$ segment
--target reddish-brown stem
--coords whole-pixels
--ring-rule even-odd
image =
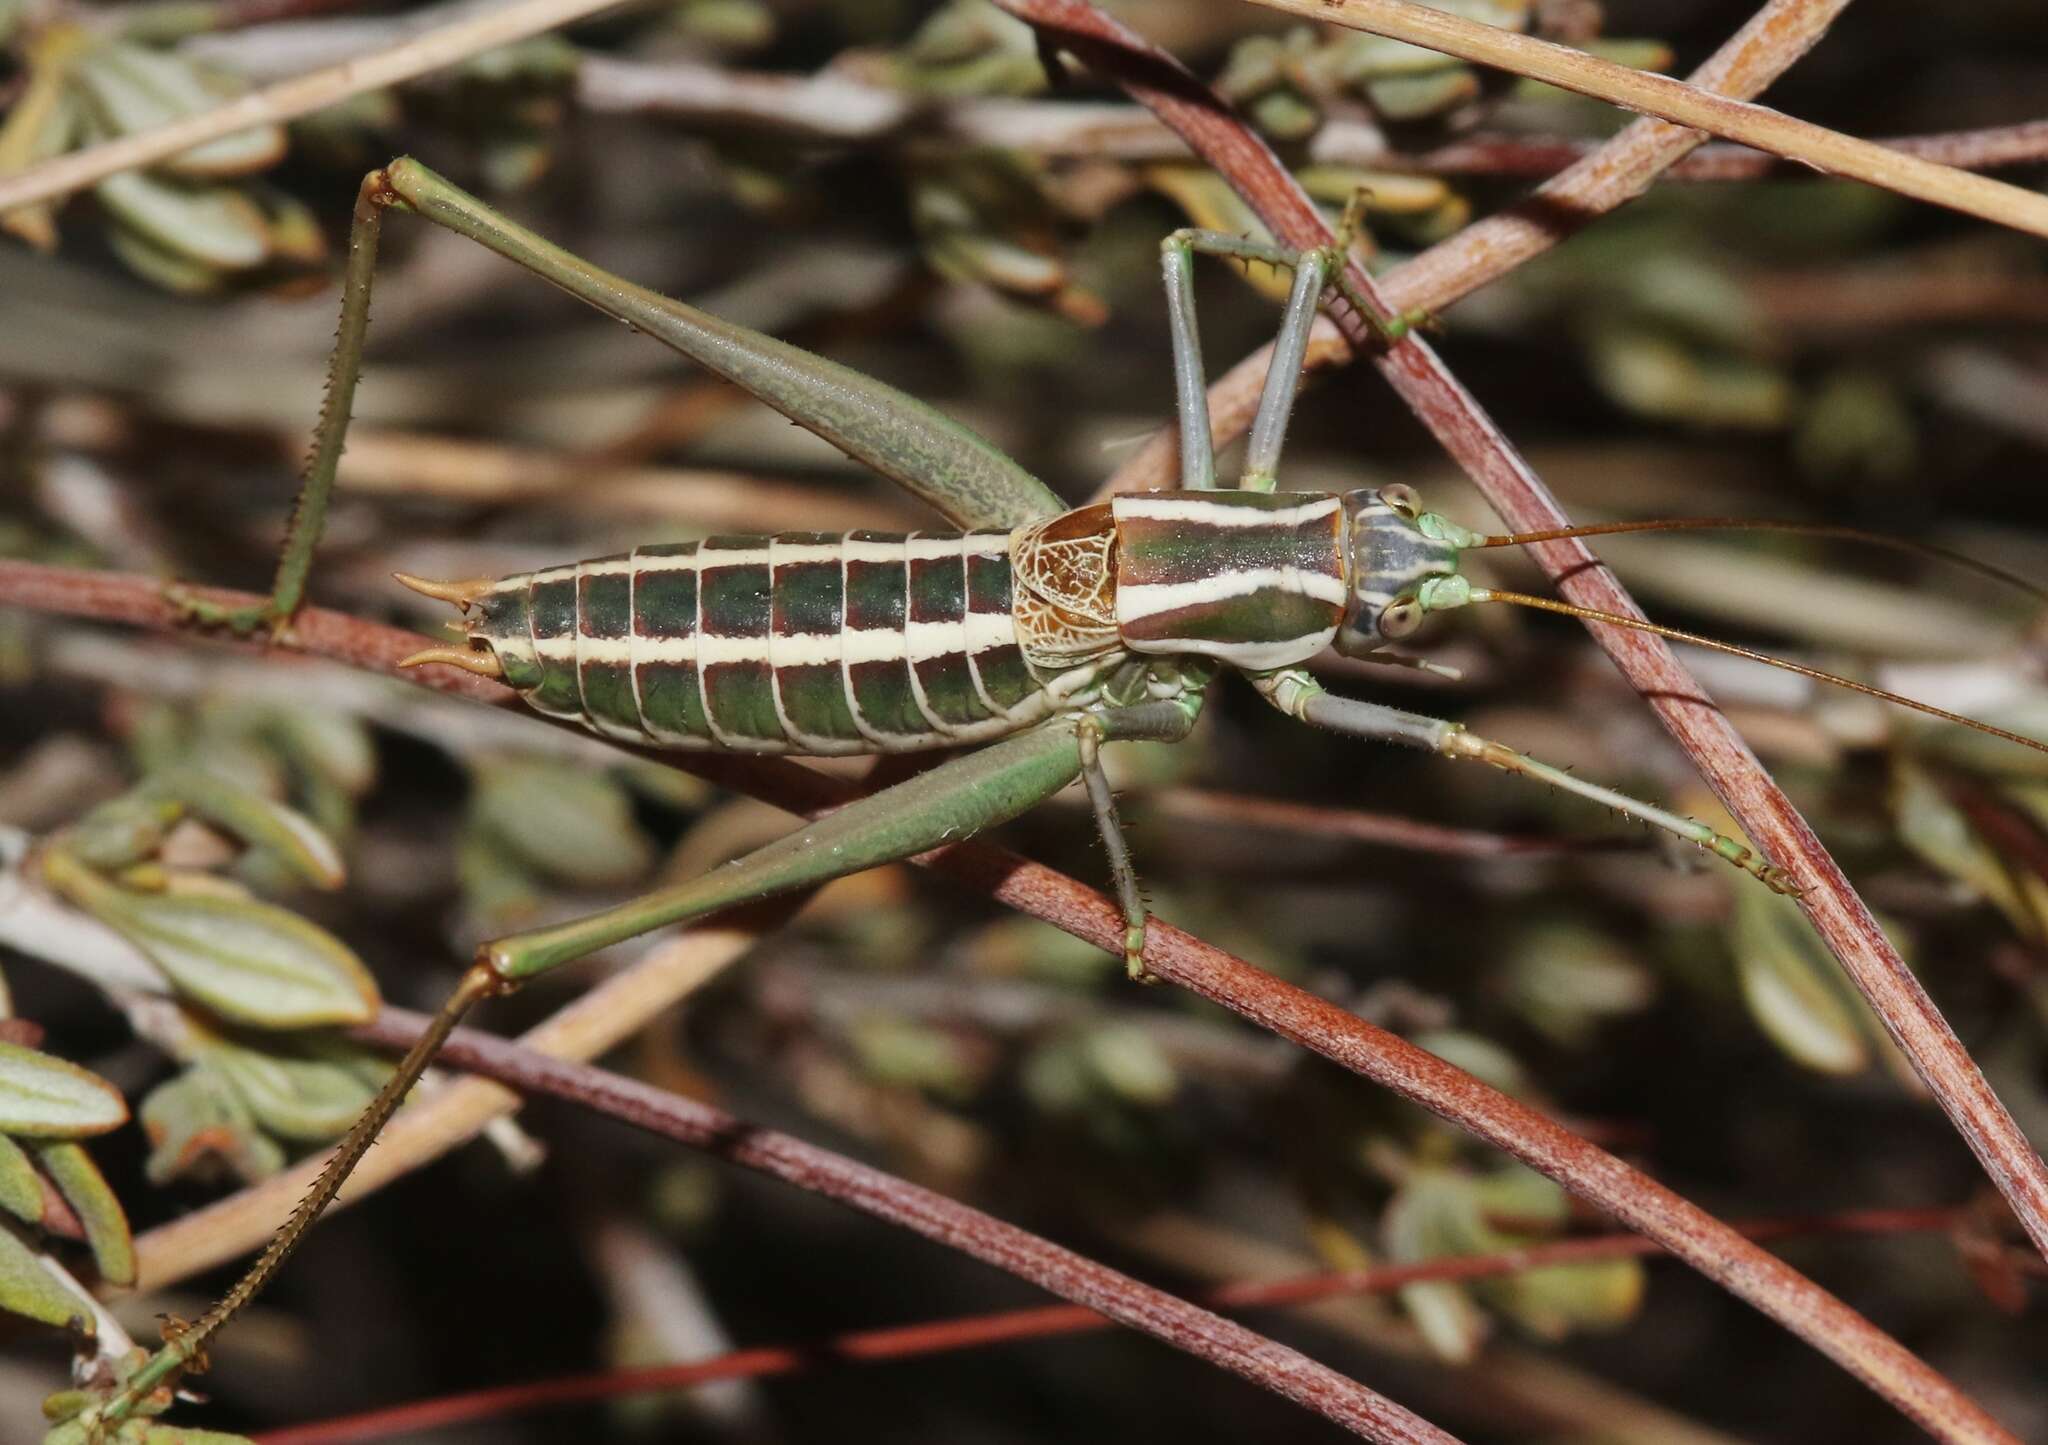
[[[2010,1204],[2039,1251],[2048,1256],[2048,1170],[1962,1044],[1883,933],[1830,854],[1705,691],[1660,638],[1623,628],[1588,622],[1594,637],[1645,699],[1749,837],[1802,887],[1801,907]],[[1085,0],[1003,0],[1005,8],[1036,25],[1044,36],[1110,76],[1175,131],[1235,188],[1282,244],[1305,249],[1331,244],[1333,234],[1313,204],[1267,145],[1182,66]],[[1536,473],[1426,343],[1412,334],[1396,346],[1375,349],[1370,327],[1346,307],[1335,318],[1355,347],[1369,349],[1376,366],[1514,531],[1553,530],[1571,523]],[[1543,543],[1528,550],[1562,593],[1578,605],[1641,619],[1641,609],[1581,541]],[[1791,32],[1779,50],[1810,44],[1846,0],[1767,7],[1747,29]],[[1620,198],[1640,192],[1662,167],[1697,142],[1674,127],[1668,145],[1653,132],[1625,157],[1634,165]],[[1358,293],[1389,316],[1412,302],[1381,292],[1354,262],[1346,274]]]
[[[1157,794],[1151,801],[1155,812],[1167,817],[1390,847],[1413,852],[1470,859],[1550,857],[1609,851],[1636,851],[1645,846],[1640,838],[1628,835],[1587,837],[1518,835],[1454,827],[1388,814],[1255,797],[1204,789],[1178,788]]]
[[[1825,1353],[1938,1437],[1946,1440],[2009,1441],[2013,1438],[1963,1392],[1846,1304],[1684,1199],[1541,1114],[1405,1040],[1159,920],[1150,929],[1145,961],[1153,973],[1222,1005],[1415,1103],[1528,1164],[1588,1203],[1653,1240]],[[1096,890],[982,840],[972,840],[926,855],[920,863],[1113,953],[1121,953],[1124,924],[1117,906]],[[178,625],[154,578],[0,561],[0,604],[167,629]],[[851,797],[851,785],[783,760],[684,753],[662,760],[801,814],[829,809]],[[384,672],[422,645],[418,635],[321,609],[305,609],[294,626],[293,646]],[[510,689],[451,669],[430,667],[398,676],[495,705],[515,705]],[[212,589],[205,595],[232,608],[261,600],[251,595]]]
[[[440,1056],[444,1062],[483,1073],[524,1090],[567,1098],[622,1121],[839,1202],[948,1246],[1266,1387],[1371,1441],[1456,1443],[1452,1437],[1384,1397],[1283,1345],[967,1205],[787,1134],[753,1125],[709,1104],[592,1066],[561,1060],[473,1030],[458,1030]],[[410,1046],[428,1027],[428,1016],[388,1008],[355,1035],[384,1046]]]
[[[826,1362],[873,1362],[1105,1328],[1116,1321],[1096,1309],[1068,1303],[845,1334],[813,1345],[743,1349],[702,1361],[497,1387],[266,1433],[258,1445],[338,1445],[498,1418],[526,1410],[727,1380],[797,1373]],[[843,1171],[873,1172],[770,1131],[715,1127],[723,1116],[703,1103],[649,1088],[588,1065],[569,1064],[467,1029],[458,1033],[442,1056],[445,1062],[531,1093],[552,1094],[824,1194]],[[1212,1309],[1241,1309],[1295,1305],[1348,1295],[1389,1292],[1418,1282],[1479,1280],[1534,1269],[1658,1254],[1661,1246],[1639,1235],[1618,1233],[1546,1242],[1493,1253],[1224,1285],[1199,1296]],[[1968,1208],[1860,1210],[1834,1215],[1748,1221],[1732,1227],[1752,1241],[1816,1235],[1882,1235],[1957,1229],[1969,1221]],[[354,1036],[388,1049],[406,1048],[424,1026],[424,1016],[388,1009]],[[894,1195],[922,1195],[914,1186],[889,1180]],[[981,1216],[966,1222],[977,1229],[996,1223]]]

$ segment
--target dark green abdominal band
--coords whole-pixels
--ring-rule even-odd
[[[533,574],[528,586],[528,622],[541,676],[528,695],[529,703],[544,714],[557,717],[579,717],[583,714],[581,687],[577,672],[575,643],[577,587],[574,565]]]
[[[630,602],[633,637],[633,670],[636,700],[642,725],[657,742],[680,746],[712,744],[692,642],[696,634],[698,582],[695,566],[697,543],[644,546],[633,553]]]
[[[977,693],[965,646],[966,568],[955,537],[919,536],[912,541],[955,542],[949,553],[934,557],[918,556],[914,548],[908,556],[911,659],[925,707],[939,724],[959,726],[981,720],[991,715]]]
[[[628,559],[620,555],[579,565],[577,580],[577,663],[583,712],[594,728],[609,734],[645,739],[635,695],[630,660],[632,583]]]
[[[861,750],[865,740],[855,719],[842,667],[845,611],[842,541],[837,535],[793,534],[774,538],[770,546],[772,639],[769,653],[777,704],[785,727],[800,749]]]
[[[507,680],[545,714],[578,720],[601,734],[670,747],[829,755],[944,747],[963,729],[978,739],[1003,730],[1008,716],[1036,717],[1043,684],[1014,640],[1007,532],[902,534],[857,532],[843,535],[797,533],[661,545],[505,580],[481,598],[472,633],[493,646]]]
[[[699,626],[698,661],[711,728],[720,741],[738,748],[786,745],[789,741],[778,718],[768,654],[768,636],[772,618],[771,571],[767,559],[768,542],[762,538],[711,538],[701,544],[698,551]]]
[[[989,701],[1006,712],[1022,704],[1040,687],[1015,640],[976,649],[970,655],[971,667]],[[1012,610],[1012,570],[1007,550],[1001,552],[971,553],[967,559],[967,609],[970,617],[1009,617]]]

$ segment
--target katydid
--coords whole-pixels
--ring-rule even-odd
[[[1182,454],[1182,487],[1073,509],[989,443],[916,400],[836,364],[637,287],[556,248],[408,158],[367,177],[358,200],[326,405],[272,597],[262,608],[231,613],[185,598],[195,623],[284,630],[300,602],[341,452],[365,334],[381,214],[404,209],[465,235],[709,368],[931,503],[950,525],[923,532],[708,538],[506,577],[406,584],[463,610],[467,640],[409,658],[501,677],[540,711],[643,746],[818,755],[974,748],[713,871],[581,919],[484,943],[464,979],[247,1275],[204,1317],[181,1329],[95,1420],[117,1421],[148,1391],[192,1366],[207,1340],[264,1286],[316,1220],[457,1023],[474,1004],[614,942],[923,852],[1015,818],[1079,779],[1086,788],[1126,921],[1126,965],[1142,979],[1147,917],[1099,755],[1103,742],[1185,738],[1215,678],[1235,670],[1281,712],[1332,731],[1489,763],[1578,794],[1696,844],[1783,893],[1798,883],[1749,847],[1699,822],[1574,777],[1444,720],[1329,694],[1305,665],[1326,647],[1369,660],[1432,611],[1491,599],[1550,607],[1634,627],[1648,624],[1472,586],[1457,572],[1460,550],[1539,539],[1482,536],[1423,508],[1403,486],[1338,494],[1277,491],[1279,459],[1311,325],[1327,290],[1342,287],[1342,247],[1299,254],[1212,232],[1178,231],[1162,245]],[[1296,274],[1236,489],[1217,487],[1190,272],[1196,253],[1286,265]]]

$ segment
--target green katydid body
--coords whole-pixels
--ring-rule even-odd
[[[1205,490],[1132,494],[1012,529],[712,538],[519,574],[469,594],[471,639],[537,710],[610,736],[666,748],[822,755],[917,751],[986,742],[1059,717],[1204,687],[1219,663],[1257,672],[1299,664],[1332,643],[1361,654],[1381,644],[1381,614],[1425,579],[1452,573],[1457,551],[1380,493],[1266,493]]]
[[[1275,492],[1277,463],[1311,323],[1339,262],[1338,248],[1294,254],[1207,233],[1176,233],[1163,247],[1183,457],[1183,486],[1066,511],[1050,489],[975,434],[886,385],[603,272],[543,240],[409,159],[367,176],[358,199],[329,396],[275,590],[265,607],[232,613],[182,598],[189,616],[245,630],[286,624],[299,604],[340,455],[364,336],[381,218],[387,207],[410,211],[472,239],[681,352],[932,503],[956,530],[708,539],[490,581],[412,584],[469,612],[469,646],[415,657],[500,675],[542,711],[617,737],[664,747],[798,754],[873,753],[974,746],[926,771],[823,816],[725,866],[581,918],[481,944],[474,965],[247,1275],[78,1425],[87,1434],[128,1417],[152,1390],[189,1368],[211,1336],[264,1287],[330,1201],[460,1019],[479,1001],[622,939],[931,850],[1016,817],[1078,779],[1086,786],[1126,922],[1125,961],[1142,978],[1146,914],[1098,750],[1110,740],[1176,741],[1193,727],[1209,682],[1224,667],[1239,669],[1274,707],[1310,724],[1533,776],[1690,839],[1781,890],[1790,880],[1747,847],[1711,828],[1548,767],[1450,722],[1328,694],[1301,665],[1328,645],[1358,657],[1411,630],[1424,611],[1468,600],[1454,588],[1458,550],[1481,539],[1419,507],[1404,487],[1344,494]],[[1188,269],[1196,249],[1295,266],[1297,274],[1237,490],[1217,490]]]

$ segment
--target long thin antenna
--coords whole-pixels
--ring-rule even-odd
[[[1472,602],[1500,602],[1640,631],[1758,662],[1867,695],[1966,727],[2048,754],[2047,743],[1841,676],[1716,639],[1622,615],[1583,607],[1554,599],[1495,589],[1472,588],[1469,595]]]
[[[1829,523],[1723,517],[1698,517],[1601,523],[1525,533],[1488,535],[1465,545],[1469,548],[1491,548],[1623,533],[1669,531],[1770,531],[1855,541],[1946,561],[2021,590],[2048,605],[2048,588],[2018,574],[1951,549],[1921,541]]]

